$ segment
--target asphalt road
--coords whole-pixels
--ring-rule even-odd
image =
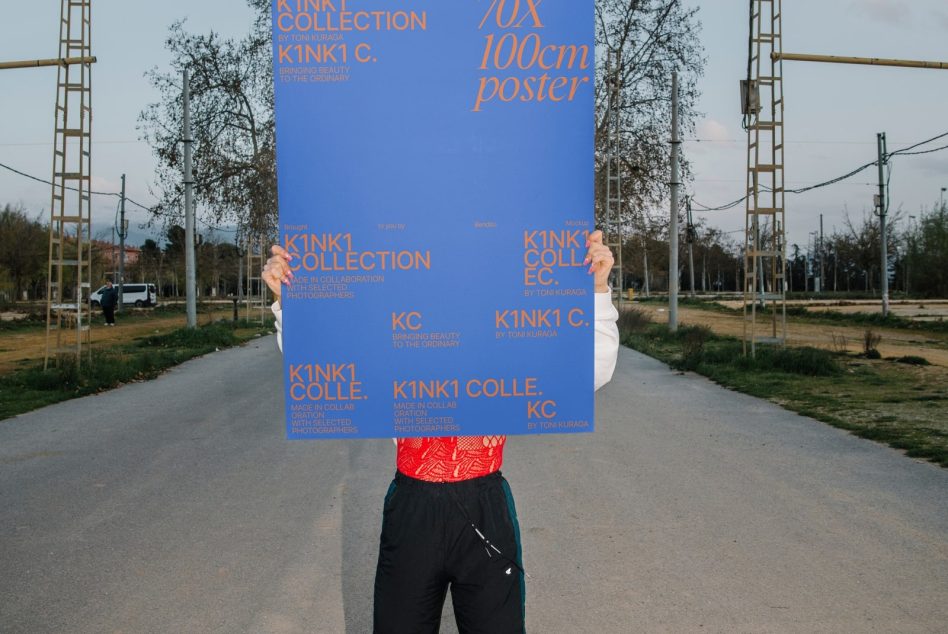
[[[528,630],[534,633],[639,632],[948,632],[948,472],[690,375],[679,375],[637,353],[622,351],[616,379],[597,396],[597,432],[590,435],[510,438],[504,472],[513,485],[523,530],[527,584]],[[271,337],[192,361],[154,381],[51,407],[0,423],[0,632],[17,632],[370,632],[372,583],[381,504],[394,464],[392,441],[286,442],[282,436],[279,357]],[[455,632],[448,606],[442,632]]]

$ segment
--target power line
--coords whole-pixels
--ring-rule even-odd
[[[795,189],[786,189],[785,193],[799,194],[838,183],[851,177],[871,167],[878,165],[878,160],[867,163],[841,176],[817,184]],[[886,160],[895,156],[905,156],[927,154],[948,149],[948,145],[928,150],[914,152],[910,150],[948,136],[948,131],[928,139],[888,154]],[[723,211],[733,208],[747,200],[749,194],[732,202],[716,207],[711,207],[703,204],[692,198],[692,202],[701,207],[703,211]]]
[[[825,182],[820,183],[801,188],[785,190],[788,193],[792,193],[797,194],[834,184],[847,179],[873,166],[877,165],[878,161],[873,161],[857,168],[848,173]]]
[[[863,141],[841,140],[799,140],[797,141],[786,141],[786,145],[875,145],[875,142]],[[746,139],[724,139],[702,138],[692,138],[681,140],[685,143],[725,143],[729,144],[746,143]]]
[[[746,200],[748,196],[743,197],[725,205],[717,207],[711,207],[707,206],[692,197],[691,199],[692,203],[702,208],[702,211],[721,211],[729,209],[735,207]]]
[[[53,143],[49,142],[0,142],[0,147],[48,147],[54,145]],[[146,144],[148,143],[145,141],[136,140],[138,141],[94,141],[95,145],[111,145]]]
[[[53,182],[23,172],[1,162],[0,167],[21,176],[43,184],[52,186]],[[125,195],[126,202],[138,207],[147,212],[160,216],[166,214],[162,214],[155,208],[144,205]],[[207,228],[222,232],[235,233],[239,230],[220,227],[201,221]],[[121,198],[121,194],[116,192],[111,192],[93,191],[87,192],[91,195],[107,196]],[[64,189],[76,192],[81,192],[77,188],[65,186]]]
[[[948,149],[948,145],[928,150],[919,151],[911,152],[907,152],[903,151],[899,152],[899,155],[904,156],[918,155],[927,154],[943,150]]]
[[[925,145],[936,140],[946,137],[948,137],[948,132],[945,132],[929,139],[891,153],[887,156],[893,156],[901,154],[909,154],[908,151],[920,146]],[[938,151],[936,150],[930,150],[933,151]]]
[[[16,174],[41,183],[52,186],[54,184],[49,181],[26,173],[16,169],[3,163],[0,163],[0,167]],[[87,193],[94,195],[111,196],[120,198],[121,194],[114,192],[107,192],[91,191],[91,190]],[[75,192],[80,192],[80,190],[76,188],[67,186],[63,188]],[[150,209],[132,201],[130,201],[148,211],[152,211]],[[126,197],[126,200],[131,200]]]

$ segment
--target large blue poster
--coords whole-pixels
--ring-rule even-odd
[[[289,438],[448,436],[592,431],[593,424],[593,287],[584,265],[586,234],[593,230],[593,0],[274,0],[273,31],[281,243],[294,255],[294,281],[283,293],[284,348],[287,430]]]

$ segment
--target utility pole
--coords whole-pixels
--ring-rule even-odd
[[[839,248],[834,240],[833,245],[833,292],[836,293],[836,278],[839,271]],[[835,228],[832,233],[836,233]]]
[[[696,232],[694,226],[692,216],[691,198],[686,196],[686,208],[687,214],[686,223],[686,241],[688,245],[690,283],[690,297],[695,298],[694,262],[693,257],[693,247],[696,236]]]
[[[793,259],[787,259],[787,266],[789,274],[788,279],[788,292],[793,294]]]
[[[190,99],[189,74],[186,68],[183,72],[183,108],[184,130],[184,166],[186,241],[185,249],[186,257],[186,299],[187,327],[192,329],[197,327],[196,308],[196,282],[194,241],[195,237],[194,224],[193,193],[192,156],[192,146],[193,142],[190,117]]]
[[[678,72],[672,72],[672,128],[671,151],[671,200],[669,236],[670,240],[669,253],[669,329],[672,333],[677,331],[678,323],[678,245],[679,179],[679,147],[681,142],[678,135]]]
[[[118,302],[117,311],[120,313],[123,305],[124,277],[125,252],[126,224],[125,216],[126,186],[126,175],[122,173],[121,180],[120,215],[119,231],[120,251],[119,255],[118,292]]]
[[[643,233],[643,257],[644,279],[643,285],[644,295],[646,298],[650,297],[649,272],[648,257],[647,249],[648,247],[647,238]]]
[[[823,222],[823,215],[821,212],[820,217],[820,224],[819,245],[818,250],[820,265],[819,272],[820,270],[820,283],[819,292],[822,293],[825,285],[824,279],[824,245]]]
[[[237,293],[238,303],[242,302],[244,298],[244,275],[244,241],[239,232],[235,237],[235,244],[237,248],[238,260],[238,272]]]
[[[878,158],[878,173],[879,179],[878,210],[880,228],[881,256],[880,284],[882,300],[882,317],[887,317],[889,313],[888,270],[887,238],[886,231],[886,216],[887,206],[885,184],[885,163],[887,159],[886,148],[886,134],[881,132],[877,136]]]

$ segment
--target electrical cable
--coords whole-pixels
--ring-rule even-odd
[[[785,193],[799,194],[838,183],[851,177],[873,166],[878,166],[878,159],[861,166],[843,175],[814,185],[793,189],[786,189]],[[895,156],[907,156],[931,153],[948,149],[948,145],[928,150],[910,151],[918,147],[948,136],[947,132],[888,154],[883,160],[887,164],[889,159]],[[716,207],[707,206],[692,198],[692,202],[702,207],[702,211],[721,211],[730,209],[745,201],[750,196],[745,196],[730,203]],[[889,177],[891,179],[891,166],[889,166]]]
[[[698,201],[692,197],[691,199],[692,203],[701,207],[703,211],[721,211],[733,208],[747,199],[747,195],[743,197],[725,205],[717,207],[709,207]]]
[[[897,155],[902,156],[907,156],[927,154],[948,149],[948,145],[939,147],[928,150],[917,151],[913,152],[899,151],[900,152],[890,154],[889,156]]]
[[[0,167],[21,176],[46,185],[53,186],[52,182],[26,173],[16,169],[1,162]],[[156,208],[146,206],[125,195],[125,201],[155,215],[161,215]],[[239,229],[232,229],[215,226],[204,221],[200,221],[208,228],[217,231],[231,233],[236,233]],[[95,191],[89,190],[89,195],[109,196],[121,198],[121,194],[116,192],[109,192]],[[80,190],[74,187],[64,186],[64,189],[76,192],[80,192]]]
[[[903,154],[915,154],[908,151],[934,141],[948,136],[948,132],[945,132],[929,139],[901,149],[891,153],[887,156],[893,156]],[[937,151],[937,149],[933,150],[929,152]],[[928,153],[926,152],[918,152],[921,153]],[[944,149],[943,147],[938,149]]]

